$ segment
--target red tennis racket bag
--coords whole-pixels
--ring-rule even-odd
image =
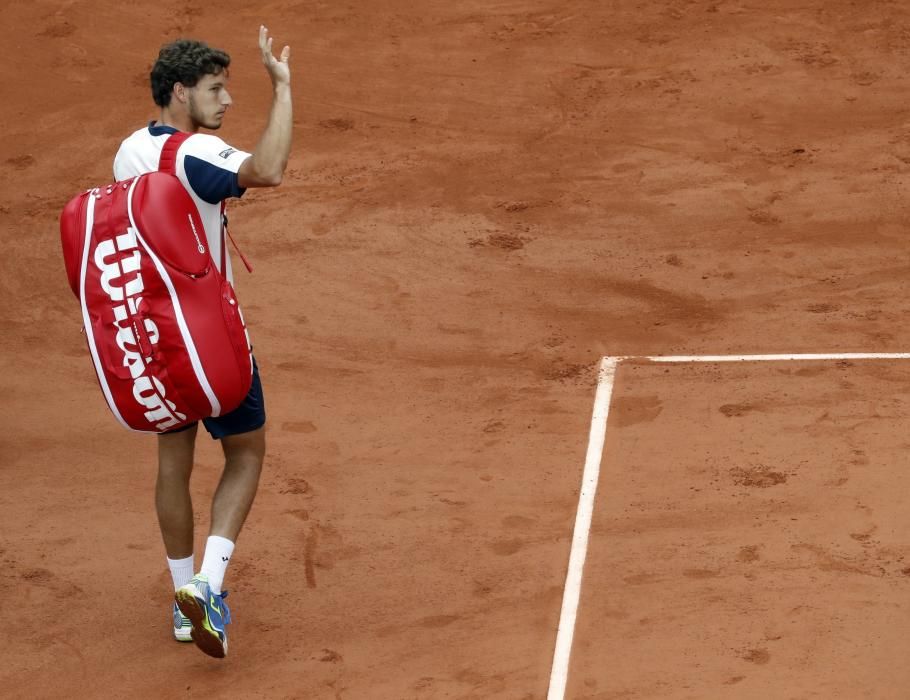
[[[70,201],[62,212],[60,223],[64,257],[70,285],[80,302],[85,335],[101,389],[114,416],[128,429],[155,433],[176,429],[203,418],[222,415],[237,407],[251,388],[252,365],[249,339],[233,287],[215,266],[208,250],[203,225],[193,201],[176,176],[165,172],[153,172],[83,193]]]

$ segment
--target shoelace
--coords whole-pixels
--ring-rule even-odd
[[[228,594],[226,590],[220,594],[221,602],[220,606],[221,610],[222,617],[224,624],[229,624],[231,621],[231,616],[230,611],[227,605],[224,601]]]

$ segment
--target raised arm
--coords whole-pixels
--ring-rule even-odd
[[[244,161],[238,172],[238,182],[241,187],[272,187],[280,184],[287,164],[291,144],[292,124],[292,107],[289,64],[290,46],[285,46],[277,60],[272,53],[272,41],[265,26],[260,26],[259,35],[259,44],[263,62],[270,77],[273,88],[273,98],[267,124],[252,155]]]

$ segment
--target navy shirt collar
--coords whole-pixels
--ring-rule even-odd
[[[149,132],[152,136],[169,135],[174,134],[179,132],[179,130],[173,127],[166,125],[158,124],[154,121],[150,121],[148,125]]]

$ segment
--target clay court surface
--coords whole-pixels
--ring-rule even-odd
[[[910,186],[910,10],[897,2],[349,2],[96,3],[4,0],[0,164],[2,259],[0,333],[0,695],[7,697],[161,697],[365,699],[546,698],[601,359],[608,355],[910,352],[906,229]],[[905,698],[910,681],[910,512],[907,508],[910,359],[724,364],[622,363],[616,376],[565,694],[572,699],[729,698]],[[237,266],[237,284],[263,375],[270,419],[264,481],[226,579],[234,617],[229,658],[219,662],[170,639],[170,584],[153,509],[155,438],[127,433],[109,414],[95,380],[62,264],[56,217],[69,196],[108,179],[120,139],[156,115],[145,83],[159,45],[178,36],[195,36],[230,51],[233,105],[219,136],[252,150],[265,119],[270,90],[255,49],[260,21],[294,51],[295,145],[285,183],[277,190],[250,192],[231,208],[233,232],[257,269],[252,276]],[[221,451],[201,436],[194,484],[200,556]]]

